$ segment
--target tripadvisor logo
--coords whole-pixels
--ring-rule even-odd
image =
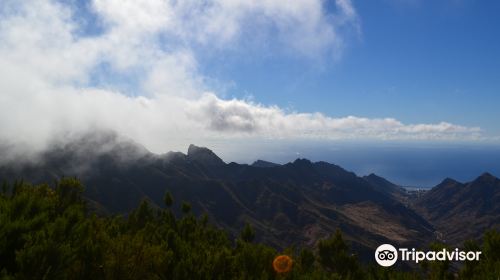
[[[398,258],[398,253],[395,247],[389,244],[383,244],[378,247],[375,252],[375,259],[379,265],[386,267],[387,267],[391,266],[395,264]]]
[[[427,251],[427,252],[415,250],[414,248],[410,250],[406,248],[401,248],[397,249],[393,246],[389,244],[383,244],[378,247],[375,252],[375,259],[379,265],[386,267],[394,265],[399,258],[402,261],[411,261],[418,263],[425,260],[430,261],[478,261],[482,252],[480,251],[462,251],[457,248],[454,250],[443,249],[438,251]]]

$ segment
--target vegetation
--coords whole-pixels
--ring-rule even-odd
[[[316,249],[286,250],[281,253],[266,245],[254,243],[255,233],[251,226],[246,224],[237,240],[231,240],[224,231],[209,224],[207,215],[197,218],[192,214],[190,205],[186,202],[181,203],[182,217],[177,218],[170,209],[176,205],[174,199],[168,192],[165,196],[166,209],[154,209],[147,201],[143,201],[128,217],[116,216],[101,217],[89,211],[82,196],[83,188],[78,179],[64,178],[53,186],[41,185],[34,186],[20,182],[11,185],[3,184],[0,196],[0,279],[442,279],[458,277],[465,279],[495,279],[500,273],[500,234],[494,231],[486,233],[482,246],[474,242],[467,242],[464,246],[471,249],[481,249],[484,256],[480,262],[467,263],[456,273],[451,273],[449,264],[425,265],[414,271],[399,271],[394,268],[383,268],[373,265],[362,265],[350,251],[339,230],[326,240],[320,241]],[[273,268],[273,260],[280,255],[289,255],[293,261],[292,270],[278,274]]]

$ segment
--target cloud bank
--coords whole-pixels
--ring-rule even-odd
[[[131,138],[155,152],[184,148],[190,142],[200,143],[205,139],[231,139],[245,137],[272,139],[414,139],[429,140],[478,139],[482,130],[476,127],[466,127],[445,122],[433,124],[404,124],[393,118],[371,119],[352,116],[333,118],[320,113],[300,113],[244,100],[221,98],[208,87],[205,74],[199,72],[198,57],[200,52],[215,51],[222,53],[250,45],[257,48],[277,46],[285,52],[307,58],[335,59],[341,56],[347,34],[360,32],[359,19],[350,0],[335,0],[333,8],[327,8],[323,0],[299,0],[295,1],[263,0],[248,1],[242,0],[177,1],[159,0],[142,1],[122,0],[64,1],[38,0],[3,0],[0,9],[0,140],[14,147],[28,147],[33,150],[42,150],[54,139],[95,130],[112,130]]]

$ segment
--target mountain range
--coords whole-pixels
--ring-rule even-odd
[[[449,178],[446,179],[426,193],[425,195],[415,201],[414,208],[427,220],[435,226],[438,237],[444,242],[452,244],[458,244],[467,238],[479,239],[486,229],[500,228],[500,180],[489,173],[484,173],[479,177],[472,181],[467,183],[461,183]]]
[[[435,240],[444,241],[453,245],[459,245],[466,239],[479,237],[485,230],[500,227],[500,180],[487,172],[468,184],[448,179],[426,192],[408,190],[374,174],[361,177],[334,164],[300,159],[282,165],[260,160],[250,164],[226,163],[208,148],[190,145],[186,154],[177,151],[159,155],[151,153],[138,144],[111,133],[89,135],[64,144],[55,144],[38,156],[36,161],[11,162],[0,166],[0,180],[11,181],[22,179],[36,183],[51,182],[65,176],[75,176],[81,179],[86,188],[85,193],[89,205],[93,210],[103,214],[126,214],[144,199],[157,207],[163,207],[163,196],[168,190],[175,199],[174,210],[180,215],[180,201],[189,201],[195,214],[206,213],[212,222],[226,229],[231,235],[236,236],[246,223],[250,223],[256,230],[257,240],[279,248],[297,245],[311,246],[340,228],[355,250],[361,254],[372,254],[374,248],[383,243],[422,247]]]

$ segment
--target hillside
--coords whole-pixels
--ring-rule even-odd
[[[314,248],[295,247],[282,250],[254,241],[255,233],[250,225],[243,226],[236,237],[231,237],[223,230],[209,223],[206,216],[195,217],[188,206],[167,193],[164,197],[164,209],[153,209],[148,201],[143,201],[126,216],[94,215],[82,195],[83,187],[77,179],[65,178],[51,184],[33,185],[25,183],[3,184],[0,193],[0,278],[6,279],[207,279],[400,279],[475,279],[495,279],[500,270],[499,260],[500,232],[489,232],[484,235],[482,245],[473,245],[483,252],[485,257],[478,262],[467,262],[458,270],[453,270],[446,264],[429,263],[404,269],[400,266],[389,268],[359,262],[358,256],[353,254],[341,231],[337,230],[328,237],[319,241]],[[182,208],[182,214],[175,215],[172,210]]]
[[[20,179],[37,183],[52,182],[66,176],[74,176],[81,179],[86,188],[84,194],[90,207],[100,214],[127,214],[144,199],[150,201],[153,207],[161,208],[163,195],[168,191],[180,201],[189,201],[196,216],[206,212],[211,222],[226,229],[232,236],[236,236],[247,221],[255,228],[257,240],[278,248],[285,248],[293,245],[313,247],[319,240],[326,237],[338,228],[342,230],[346,239],[351,242],[355,250],[364,256],[369,256],[372,249],[385,242],[409,246],[421,246],[435,240],[457,245],[470,238],[479,238],[485,230],[500,226],[500,180],[487,172],[470,183],[461,183],[449,178],[431,190],[416,196],[386,179],[374,174],[361,177],[334,164],[299,159],[282,165],[264,161],[257,161],[251,165],[225,162],[208,148],[190,145],[186,153],[174,152],[158,155],[152,153],[135,143],[111,133],[86,136],[65,144],[56,144],[39,156],[37,161],[13,163],[0,167],[0,180],[13,181]]]
[[[168,190],[178,199],[190,202],[195,214],[207,213],[210,219],[235,236],[246,221],[252,224],[257,232],[257,239],[280,249],[294,244],[312,246],[320,239],[327,237],[339,227],[358,252],[367,252],[384,242],[404,244],[425,244],[433,238],[433,227],[422,217],[389,194],[366,180],[333,164],[299,159],[284,165],[259,164],[255,166],[233,163],[227,164],[209,149],[190,145],[187,154],[172,152],[161,155],[152,154],[134,143],[122,140],[115,135],[102,136],[92,136],[75,143],[54,147],[41,156],[37,163],[24,164],[15,169],[4,167],[0,169],[0,179],[12,180],[21,178],[37,183],[51,181],[66,176],[75,176],[81,179],[86,187],[85,195],[101,213],[127,213],[143,199],[148,199],[157,207],[161,207],[163,194]]]
[[[460,244],[464,240],[473,238],[475,239],[479,238],[485,229],[489,229],[500,228],[500,180],[487,172],[472,181],[467,183],[461,183],[449,178],[448,178],[428,192],[415,202],[415,208],[435,226],[439,233],[440,239],[452,244]]]

